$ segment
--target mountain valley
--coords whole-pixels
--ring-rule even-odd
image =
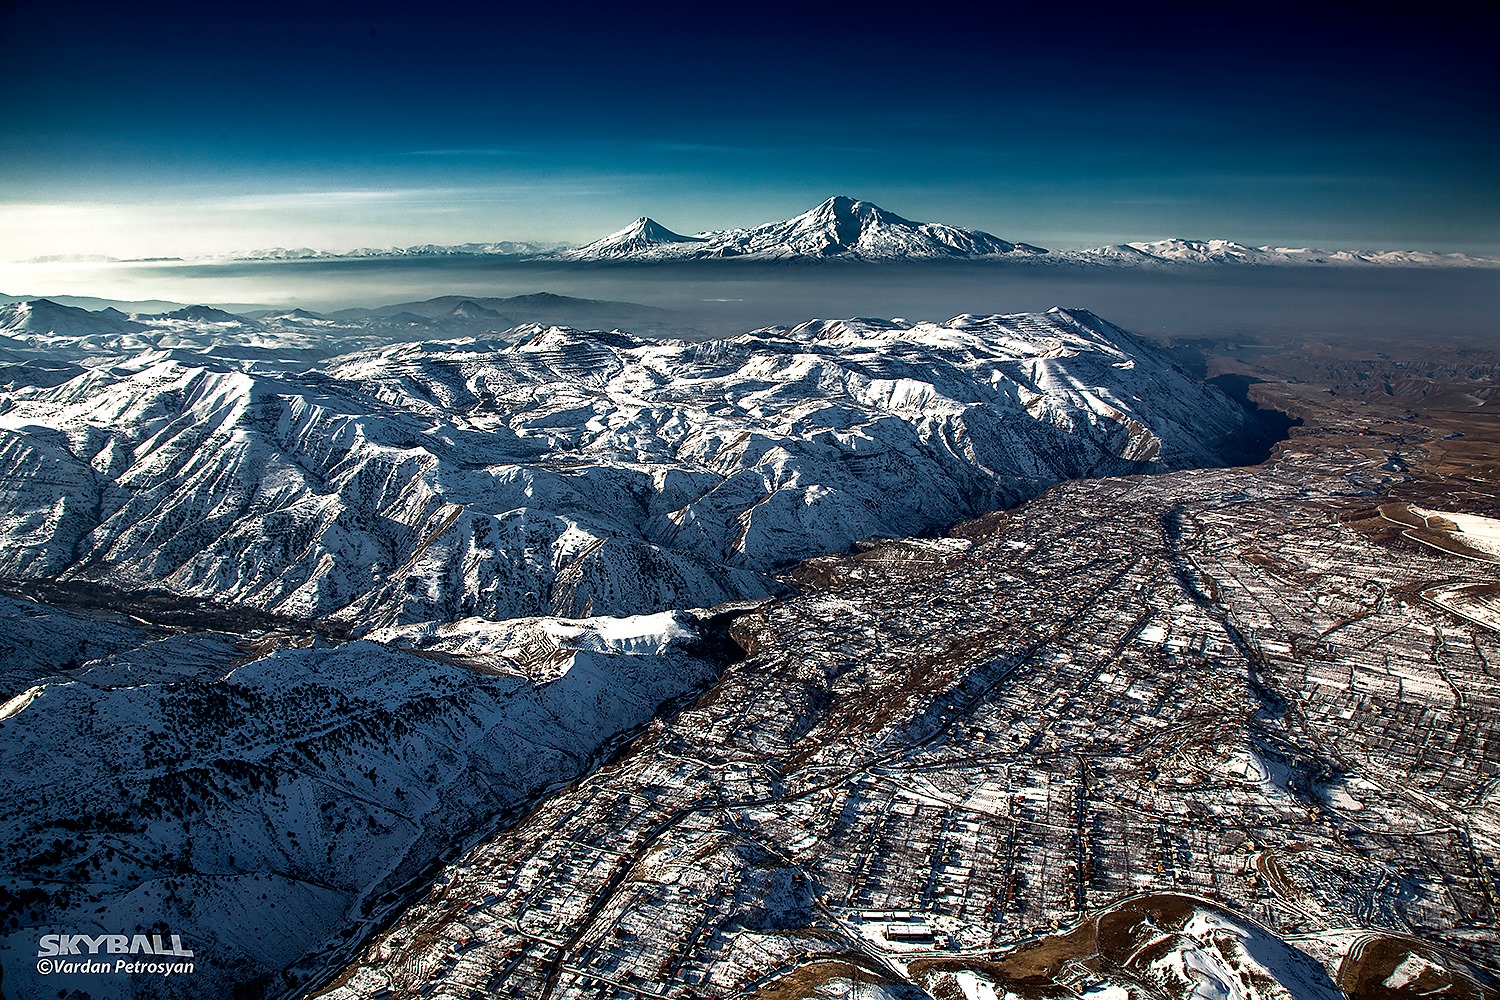
[[[1031,990],[1190,996],[1203,984],[1257,998],[1437,988],[1483,997],[1495,989],[1496,687],[1492,630],[1425,597],[1436,586],[1495,587],[1495,569],[1413,541],[1401,509],[1451,513],[1471,528],[1500,513],[1487,418],[1493,360],[1474,353],[1418,364],[1326,350],[1237,356],[1232,344],[1156,344],[1081,310],[913,321],[823,320],[698,343],[540,325],[390,343],[385,319],[424,303],[347,315],[107,314],[31,302],[4,314],[5,609],[0,655],[0,742],[11,803],[3,810],[6,995],[245,996],[814,996],[856,989],[894,997],[976,997]],[[51,926],[103,934],[120,925],[184,934],[202,959],[191,977],[43,978],[14,962]],[[452,322],[494,324],[500,309],[463,298],[424,306]]]

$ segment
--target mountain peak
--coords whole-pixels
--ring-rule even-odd
[[[65,305],[45,298],[24,300],[0,307],[0,329],[8,333],[25,333],[46,335],[85,336],[104,333],[123,333],[142,329],[141,325],[130,320],[116,310],[111,309],[97,312],[78,307]]]
[[[173,311],[147,315],[140,318],[147,320],[177,320],[195,322],[226,323],[246,323],[245,318],[223,310],[203,305],[188,305]],[[114,310],[103,310],[102,313],[108,313]]]
[[[482,306],[470,299],[465,299],[453,307],[449,315],[456,318],[479,319],[497,319],[502,315],[498,312]]]
[[[563,252],[562,257],[577,259],[601,259],[633,257],[660,247],[701,242],[699,239],[675,233],[648,217],[642,215],[629,225],[599,240],[572,251]]]
[[[917,227],[921,225],[893,214],[872,203],[840,195],[828,199],[810,211],[789,221],[794,229],[819,230],[828,242],[818,250],[820,255],[830,256],[858,246],[866,237],[883,228],[900,227]]]
[[[851,214],[857,210],[858,206],[867,205],[863,201],[844,195],[837,195],[829,198],[819,205],[816,211],[844,215]],[[879,209],[871,204],[869,207]]]
[[[872,203],[844,195],[837,195],[827,199],[808,212],[804,213],[802,217],[834,218],[841,219],[871,219],[908,221]]]
[[[616,237],[626,237],[645,240],[656,243],[694,242],[693,238],[675,233],[648,217],[642,216],[629,226],[615,234]]]

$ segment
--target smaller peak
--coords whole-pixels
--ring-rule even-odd
[[[470,299],[466,299],[458,303],[448,314],[454,318],[488,319],[497,318],[501,315],[497,311],[484,307]]]
[[[586,250],[631,249],[641,249],[661,244],[699,242],[693,238],[681,235],[670,230],[648,217],[641,216],[628,226],[609,235],[603,239],[582,249]]]
[[[268,314],[263,318],[281,320],[326,322],[327,318],[321,315],[302,308],[298,307],[289,310],[285,310]]]
[[[151,315],[143,318],[152,319],[181,320],[203,322],[240,322],[243,318],[229,312],[205,305],[188,305],[173,311]]]

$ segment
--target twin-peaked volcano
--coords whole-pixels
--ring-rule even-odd
[[[895,260],[961,258],[1043,254],[1047,251],[1025,244],[1013,243],[980,231],[909,220],[867,202],[839,195],[796,217],[749,228],[707,232],[694,236],[682,236],[645,217],[608,237],[558,256],[572,260],[634,260],[651,261],[733,257],[774,260],[817,259]]]

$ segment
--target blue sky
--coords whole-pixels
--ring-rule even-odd
[[[0,260],[48,254],[181,255],[278,245],[332,248],[511,239],[581,242],[647,214],[681,232],[783,219],[837,192],[867,199],[909,217],[981,228],[1006,238],[1057,247],[1181,235],[1251,242],[1500,253],[1500,85],[1485,26],[1451,9],[1393,16],[1193,7],[976,11],[928,4],[897,19],[826,7],[510,6],[479,12],[455,3],[104,5],[14,0],[0,8]]]

